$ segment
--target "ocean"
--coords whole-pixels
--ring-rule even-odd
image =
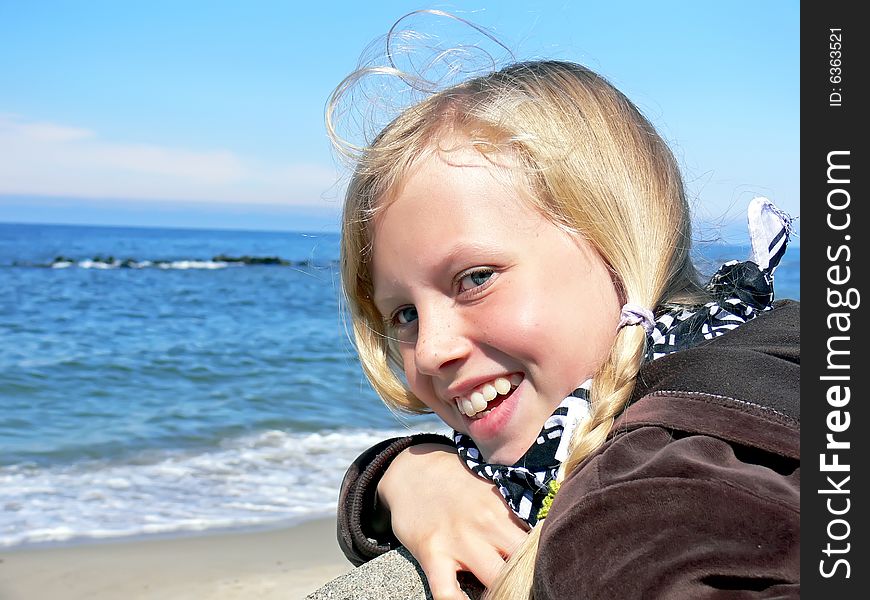
[[[207,530],[282,526],[334,514],[340,481],[349,463],[365,448],[385,438],[414,431],[447,431],[434,416],[400,417],[387,410],[365,381],[348,338],[338,296],[338,234],[258,232],[47,225],[0,224],[0,543],[4,547]],[[799,248],[791,246],[776,274],[777,298],[800,298]],[[706,267],[731,258],[745,259],[747,247],[706,245],[697,259]]]

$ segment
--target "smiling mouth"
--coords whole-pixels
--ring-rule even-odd
[[[454,399],[460,412],[469,418],[474,419],[482,418],[495,408],[522,382],[523,378],[521,374],[517,373],[506,377],[499,377],[478,387],[467,396],[455,397]]]

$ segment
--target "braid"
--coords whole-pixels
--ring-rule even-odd
[[[582,461],[596,450],[604,443],[616,417],[621,413],[628,401],[634,388],[636,376],[640,368],[645,349],[645,333],[642,327],[624,327],[618,334],[612,351],[594,379],[591,391],[591,413],[578,430],[573,435],[568,456],[561,466],[559,480],[564,480]]]

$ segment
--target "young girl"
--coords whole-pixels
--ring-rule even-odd
[[[357,564],[403,542],[423,565],[434,598],[461,598],[456,572],[471,571],[488,587],[489,598],[700,598],[724,591],[769,597],[797,594],[799,513],[798,304],[772,305],[772,273],[786,246],[790,220],[762,198],[749,207],[754,262],[726,264],[704,288],[690,259],[690,217],[679,171],[670,150],[634,105],[600,76],[574,63],[540,61],[519,63],[446,89],[404,111],[361,153],[347,192],[342,231],[342,280],[361,363],[374,388],[389,406],[412,412],[433,411],[456,432],[453,440],[425,435],[383,442],[357,459],[345,479],[339,510],[339,542]]]

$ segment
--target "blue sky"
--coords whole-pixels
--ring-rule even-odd
[[[321,230],[337,228],[343,170],[332,155],[322,119],[328,93],[354,68],[363,49],[407,12],[427,7],[451,11],[491,30],[521,58],[551,57],[579,61],[608,77],[652,119],[678,156],[700,221],[741,231],[746,205],[754,195],[766,195],[792,214],[799,214],[799,3],[795,1],[565,1],[561,2],[485,1],[423,4],[416,2],[164,1],[134,2],[84,1],[29,2],[0,0],[0,221]]]

